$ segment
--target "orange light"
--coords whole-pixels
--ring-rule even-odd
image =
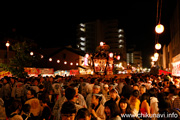
[[[6,47],[7,47],[11,46],[10,45],[9,41],[7,41],[6,45],[5,43]]]
[[[155,45],[155,47],[157,50],[161,49],[161,45],[162,44],[158,43]]]
[[[164,26],[162,24],[158,24],[155,28],[156,33],[161,34],[164,30]]]
[[[71,65],[73,65],[72,61],[70,64]]]
[[[76,67],[77,66],[80,64],[76,63]]]
[[[64,61],[64,64],[67,64],[67,61]]]

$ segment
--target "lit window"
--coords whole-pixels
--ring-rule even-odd
[[[85,48],[83,47],[79,48],[83,51],[85,51]]]
[[[83,41],[85,41],[85,37],[81,37],[79,38]]]
[[[81,23],[80,22],[80,26],[85,27],[85,24]]]
[[[122,48],[123,46],[124,45],[119,45],[119,48]]]
[[[121,34],[120,33],[119,38],[124,36]]]
[[[83,46],[85,46],[85,43],[81,42],[79,43]]]
[[[120,38],[119,43],[125,42],[121,39]]]
[[[81,31],[85,32],[85,28],[80,28]]]
[[[119,29],[118,31],[119,33],[124,31],[122,30],[124,29]]]

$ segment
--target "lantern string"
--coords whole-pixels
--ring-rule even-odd
[[[156,20],[156,24],[157,24],[159,20],[157,19],[159,18],[158,13],[159,9],[158,11],[159,7],[159,0],[157,0],[157,13]]]

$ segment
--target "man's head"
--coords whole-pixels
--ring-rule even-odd
[[[94,85],[93,88],[93,92],[94,94],[98,94],[100,91],[100,86],[98,85]]]
[[[29,99],[35,97],[36,97],[36,91],[32,89],[29,89],[27,92],[27,99]]]
[[[77,120],[91,120],[91,114],[87,108],[82,108],[78,110],[76,117]]]
[[[77,96],[75,89],[71,88],[72,87],[67,87],[65,91],[65,96],[67,99],[68,100],[75,100],[76,94]]]
[[[74,120],[75,118],[76,112],[76,108],[74,103],[70,101],[67,101],[63,103],[61,110],[61,114],[62,120]]]

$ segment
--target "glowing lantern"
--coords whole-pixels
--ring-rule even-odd
[[[73,65],[72,61],[70,64],[71,65]]]
[[[76,63],[76,66],[78,66],[78,63]]]
[[[9,47],[10,45],[9,41],[7,41],[5,45],[7,46],[5,47]]]
[[[161,49],[161,45],[162,44],[158,43],[155,45],[155,47],[157,50]]]
[[[162,24],[158,24],[155,28],[156,33],[161,34],[164,30],[164,26]]]
[[[100,42],[100,46],[103,46],[105,44],[102,42]]]
[[[120,60],[120,56],[119,55],[115,58],[118,60]]]
[[[88,58],[89,56],[89,54],[86,54],[85,57]]]
[[[154,57],[157,58],[159,57],[159,55],[156,51],[156,53],[154,53]]]
[[[60,60],[57,60],[57,63],[60,63]]]
[[[30,55],[33,56],[35,54],[32,52],[30,52]]]
[[[67,61],[64,61],[64,64],[67,64]]]
[[[112,58],[113,57],[113,53],[109,53],[109,57]]]
[[[52,60],[52,58],[49,58],[50,63]]]

